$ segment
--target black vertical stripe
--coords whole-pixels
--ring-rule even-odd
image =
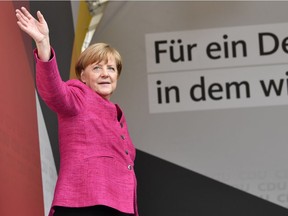
[[[56,53],[58,65],[61,76],[64,81],[68,80],[70,75],[70,66],[73,47],[74,38],[74,34],[73,19],[70,1],[30,1],[30,11],[33,16],[36,16],[36,13],[39,9],[44,16],[47,22],[49,27],[50,37],[50,42]],[[49,109],[44,102],[40,99],[40,103],[42,110],[49,137],[57,171],[59,170],[59,164],[58,137],[58,130],[57,119],[56,114]]]

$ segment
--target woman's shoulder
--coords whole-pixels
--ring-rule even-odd
[[[83,87],[86,86],[84,83],[77,79],[70,79],[66,81],[67,86],[68,85],[75,86]]]
[[[79,80],[77,79],[70,79],[65,82],[65,83],[67,87],[68,87],[70,92],[74,95],[78,95],[77,97],[81,96],[82,94],[82,97],[87,97],[89,94],[89,90],[86,85]]]
[[[69,89],[70,89],[71,93],[78,95],[78,98],[81,95],[86,98],[86,100],[96,99],[98,95],[90,88],[85,84],[79,80],[77,79],[70,79],[65,82]]]
[[[89,87],[79,80],[77,79],[70,79],[66,81],[66,85],[72,88],[77,88],[83,91],[85,91],[85,92],[90,90]]]

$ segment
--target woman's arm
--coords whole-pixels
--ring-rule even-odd
[[[34,41],[36,45],[37,49],[34,51],[36,63],[36,83],[38,91],[41,97],[50,108],[54,111],[58,113],[69,115],[75,115],[82,105],[82,101],[80,100],[82,92],[77,89],[73,89],[63,82],[59,73],[55,54],[50,44],[49,33],[49,29],[47,23],[44,18],[40,11],[37,11],[37,20],[31,15],[25,7],[21,7],[21,9],[16,9],[16,16],[18,20],[17,23],[21,30],[28,34]]]

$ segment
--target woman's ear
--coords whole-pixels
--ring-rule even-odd
[[[83,83],[87,83],[86,82],[85,79],[86,81],[85,77],[84,70],[82,70],[80,75],[80,79]]]

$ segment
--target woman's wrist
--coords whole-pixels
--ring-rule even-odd
[[[46,62],[44,61],[49,61],[51,57],[51,48],[49,40],[49,38],[40,42],[36,42],[37,52],[38,50],[38,56],[40,60]]]

